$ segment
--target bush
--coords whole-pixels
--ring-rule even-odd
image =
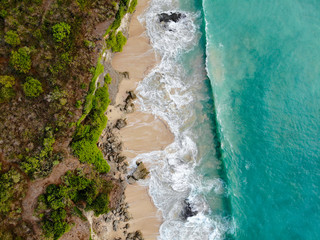
[[[128,10],[131,14],[133,13],[137,5],[137,0],[131,0],[131,2],[130,6]]]
[[[12,88],[15,84],[15,78],[13,76],[3,75],[1,76],[0,77],[0,85],[1,83],[4,87],[8,88]]]
[[[5,38],[4,38],[6,43],[12,45],[14,47],[21,44],[20,39],[17,33],[17,32],[11,30],[6,33]]]
[[[84,44],[87,48],[91,49],[89,48],[94,48],[95,47],[95,43],[88,40],[84,40]]]
[[[17,51],[12,51],[11,54],[10,62],[14,69],[22,73],[28,73],[31,68],[31,62],[30,49],[27,47],[22,47],[24,48],[19,48],[19,50]]]
[[[111,34],[110,32],[110,34],[106,41],[107,45],[107,48],[111,49],[114,52],[121,52],[123,48],[124,44],[125,45],[127,40],[125,36],[123,35],[121,31],[119,31],[116,36],[113,31]]]
[[[23,85],[23,90],[26,96],[31,97],[38,97],[43,91],[41,82],[38,81],[38,80],[31,77],[27,77],[26,81]]]
[[[71,29],[70,25],[64,22],[60,22],[62,23],[55,24],[52,28],[54,40],[57,42],[61,42],[70,35],[70,31]]]
[[[92,210],[94,211],[94,215],[98,217],[100,215],[108,212],[109,210],[109,206],[108,208],[109,203],[109,199],[107,194],[100,194],[92,203],[87,205],[86,210]]]
[[[39,154],[38,154],[34,156],[25,157],[21,163],[21,168],[29,177],[33,178],[41,176],[45,176],[50,172],[51,168],[53,165],[50,166],[50,158],[52,157],[53,145],[55,143],[55,139],[54,137],[51,129],[50,129],[46,132],[46,136],[43,140],[43,144],[42,149]]]
[[[105,75],[104,80],[105,84],[109,84],[108,85],[111,83],[112,79],[109,74],[109,73]]]
[[[69,170],[62,179],[62,183],[58,185],[51,184],[47,188],[44,194],[39,196],[38,201],[37,212],[39,217],[43,218],[43,223],[42,227],[46,237],[50,239],[57,239],[70,229],[70,226],[67,220],[72,208],[82,219],[85,219],[80,209],[79,209],[74,205],[81,202],[86,204],[86,210],[93,210],[96,216],[109,212],[108,204],[109,206],[109,200],[108,195],[112,186],[108,181],[102,179],[97,175],[91,173],[86,176],[80,171],[72,173]]]
[[[104,86],[97,89],[95,93],[92,97],[91,103],[90,110],[86,117],[86,125],[81,125],[79,124],[74,135],[72,144],[71,146],[75,155],[79,157],[80,162],[85,162],[93,164],[98,172],[105,173],[109,171],[110,167],[104,158],[102,153],[97,146],[97,142],[103,130],[107,124],[107,119],[104,114],[110,102],[108,91],[108,86],[106,83]]]
[[[75,155],[79,157],[79,161],[83,163],[84,162],[90,163],[94,165],[95,166],[97,171],[101,173],[106,173],[110,170],[110,166],[108,165],[106,161],[103,157],[102,153],[98,148],[96,144],[97,143],[92,142],[87,139],[83,139],[79,141],[73,142],[71,146]]]
[[[113,22],[106,31],[106,36],[109,32],[113,32],[117,30],[121,24],[121,21],[123,17],[126,13],[125,7],[120,3],[119,9],[116,14],[115,19]]]
[[[11,209],[12,207],[12,203],[14,200],[15,195],[18,190],[14,187],[20,180],[20,176],[19,172],[13,169],[12,169],[4,173],[5,172],[0,172],[0,215],[8,213]]]

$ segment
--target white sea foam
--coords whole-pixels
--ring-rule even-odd
[[[150,163],[150,178],[140,183],[149,186],[149,193],[157,208],[161,210],[164,220],[161,226],[159,240],[211,240],[222,239],[228,228],[228,221],[219,215],[213,216],[205,199],[204,195],[212,190],[218,195],[224,194],[224,184],[221,179],[205,180],[194,170],[201,160],[201,156],[192,131],[193,123],[197,120],[195,111],[193,107],[199,100],[195,92],[201,85],[206,76],[202,61],[198,61],[198,66],[193,70],[191,76],[179,61],[182,54],[192,50],[200,38],[200,32],[194,21],[200,17],[198,13],[185,12],[178,10],[178,0],[152,0],[149,8],[139,20],[145,22],[147,32],[152,46],[162,61],[149,73],[139,85],[137,89],[139,105],[142,111],[151,113],[166,121],[175,137],[175,141],[164,150],[141,154],[132,160],[132,164],[137,160],[142,160]],[[164,12],[168,13],[178,11],[186,16],[177,22],[170,22],[165,26],[159,22],[158,14]],[[192,209],[198,213],[194,216],[184,219],[181,214],[185,206],[185,199],[189,203]]]

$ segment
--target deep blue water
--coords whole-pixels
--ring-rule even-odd
[[[203,0],[204,17],[206,22],[207,54],[207,68],[212,87],[215,111],[222,151],[221,158],[226,176],[228,198],[230,202],[230,213],[235,227],[233,237],[241,240],[262,239],[296,239],[311,240],[320,239],[320,67],[320,1],[302,0],[263,1],[259,0]]]

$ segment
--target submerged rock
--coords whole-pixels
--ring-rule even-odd
[[[187,15],[177,12],[170,12],[170,14],[166,13],[164,13],[158,14],[159,18],[159,21],[162,22],[168,23],[169,21],[178,22],[181,18],[185,18],[186,16]]]

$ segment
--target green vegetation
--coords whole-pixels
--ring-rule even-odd
[[[136,5],[137,5],[137,0],[132,0],[132,2],[129,8],[129,4],[130,0],[120,0],[119,8],[116,14],[114,22],[110,25],[105,34],[105,36],[110,33],[114,32],[118,29],[121,24],[121,21],[124,15],[128,12],[133,13],[134,10]]]
[[[114,52],[121,52],[123,48],[123,47],[126,43],[127,39],[126,38],[122,33],[123,32],[119,31],[116,36],[114,33],[115,32],[111,32],[109,36],[106,40],[107,46],[107,48],[111,49]]]
[[[28,73],[31,68],[31,55],[30,57],[31,50],[27,47],[22,47],[24,48],[19,48],[18,51],[12,51],[11,54],[10,62],[14,69],[22,73]]]
[[[83,10],[87,7],[92,3],[92,0],[76,0],[76,1],[79,6],[81,10]]]
[[[55,155],[52,153],[53,149],[53,144],[55,143],[55,139],[53,135],[53,131],[51,128],[47,127],[46,129],[45,136],[42,143],[42,150],[37,154],[33,156],[26,156],[21,163],[21,168],[30,178],[45,177],[51,172],[53,165],[54,162],[59,160],[59,155]]]
[[[132,14],[134,12],[137,5],[137,1],[139,0],[131,0],[131,3],[128,11]]]
[[[56,239],[60,238],[61,236],[71,228],[70,219],[71,212],[77,212],[75,213],[83,219],[82,211],[78,208],[85,203],[84,210],[88,211],[93,210],[96,217],[109,211],[109,204],[108,195],[112,188],[111,182],[102,179],[93,173],[85,175],[82,171],[69,172],[62,178],[62,183],[59,185],[52,184],[48,186],[45,193],[38,198],[37,214],[43,221],[42,227],[47,238]]]
[[[13,46],[14,47],[21,44],[19,36],[17,33],[17,32],[11,30],[7,32],[4,39],[5,39],[5,42]]]
[[[88,48],[90,49],[95,47],[95,43],[88,40],[84,40],[84,45]]]
[[[60,22],[60,23],[54,25],[52,28],[54,40],[57,42],[62,42],[62,40],[66,39],[70,34],[71,26],[68,24],[64,22]]]
[[[15,188],[15,184],[19,183],[21,178],[20,174],[17,170],[13,169],[8,170],[10,171],[5,172],[1,172],[0,177],[0,215],[3,215],[8,213],[11,209],[13,200],[17,190]]]
[[[104,67],[101,63],[101,57],[99,57],[98,61],[97,66],[94,70],[93,75],[93,77],[90,83],[88,92],[86,97],[85,102],[83,113],[81,117],[78,121],[78,125],[83,121],[91,110],[92,108],[92,102],[93,100],[96,87],[96,83],[99,76],[103,73],[104,69]]]
[[[1,76],[0,77],[0,103],[2,103],[10,100],[15,94],[13,88],[13,87],[15,84],[15,79],[13,76],[3,75]]]
[[[112,79],[113,78],[111,78],[109,73],[107,73],[104,78],[105,85],[106,84],[110,85],[109,84],[111,83]]]
[[[85,219],[82,213],[86,210],[93,210],[96,216],[108,211],[108,184],[104,183],[105,172],[109,171],[109,167],[97,145],[98,138],[108,122],[104,112],[109,104],[108,93],[108,85],[111,80],[110,76],[105,76],[105,85],[98,83],[98,77],[103,75],[103,65],[99,62],[92,75],[88,70],[96,61],[96,52],[101,50],[96,45],[101,37],[95,29],[104,22],[110,22],[117,14],[117,20],[113,25],[116,40],[116,32],[124,15],[128,10],[129,0],[106,1],[102,0],[55,0],[46,2],[42,0],[2,0],[0,6],[1,37],[0,46],[1,50],[0,103],[11,100],[9,104],[1,104],[0,127],[1,154],[0,159],[4,166],[0,170],[0,239],[20,239],[33,237],[37,239],[57,239],[73,225],[71,216],[78,215],[81,219]],[[33,181],[49,176],[54,166],[58,165],[64,157],[70,157],[70,148],[66,148],[72,136],[71,151],[80,158],[81,163],[77,162],[69,167],[80,165],[81,168],[91,168],[85,174],[71,173],[81,180],[75,185],[63,178],[61,184],[48,188],[39,199],[38,214],[40,221],[35,222],[42,227],[44,235],[39,237],[39,231],[34,232],[33,227],[22,215],[22,201],[26,196],[29,186],[33,186]],[[80,121],[77,108],[83,108],[83,114]],[[44,182],[51,184],[51,177]],[[89,88],[88,95],[85,91]],[[24,93],[26,97],[21,97]],[[42,191],[42,187],[37,190]]]
[[[23,90],[26,96],[31,97],[38,97],[43,91],[41,82],[38,81],[38,80],[31,77],[27,77],[26,80],[26,81],[23,85]]]
[[[98,140],[103,130],[107,124],[107,118],[104,114],[110,102],[108,90],[108,85],[104,83],[104,86],[97,89],[90,102],[90,106],[86,105],[88,110],[90,109],[88,113],[86,113],[86,107],[84,108],[85,120],[85,124],[80,124],[79,122],[74,136],[73,141],[71,146],[75,155],[79,157],[80,162],[85,162],[93,164],[98,172],[105,173],[109,171],[110,167],[105,160],[101,151],[97,146]],[[90,93],[90,87],[89,90]]]
[[[15,92],[14,92],[13,88],[9,88],[5,87],[2,86],[0,89],[0,103],[6,102],[8,101],[15,96]]]
[[[1,75],[0,78],[0,84],[4,87],[8,88],[12,88],[15,84],[15,78],[12,76],[5,75]]]

